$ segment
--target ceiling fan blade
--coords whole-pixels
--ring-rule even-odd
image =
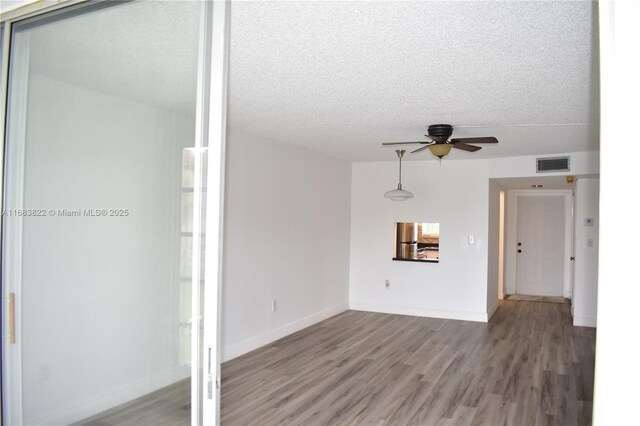
[[[432,143],[428,141],[414,141],[412,142],[383,142],[382,144],[383,146],[394,145],[414,144],[421,144]]]
[[[498,143],[498,140],[494,137],[474,137],[470,138],[454,138],[449,141],[454,144],[461,143]]]
[[[452,147],[455,148],[466,151],[470,152],[474,152],[479,150],[483,148],[480,147],[471,145],[464,144],[466,143],[459,143],[461,142],[453,144],[452,142]]]
[[[414,153],[425,150],[426,149],[433,144],[428,144],[430,145],[426,145],[415,150],[411,151],[411,153]]]

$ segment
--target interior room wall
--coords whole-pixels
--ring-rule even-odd
[[[498,283],[498,299],[503,301],[505,294],[504,288],[506,272],[505,267],[505,233],[507,226],[506,203],[506,194],[505,190],[501,189],[499,195],[499,230],[498,253],[498,268],[499,272]]]
[[[348,309],[350,195],[351,163],[299,148],[230,129],[227,145],[226,184],[222,305],[222,346],[223,360],[227,360]],[[275,300],[276,310],[271,306]]]
[[[489,160],[492,178],[529,177],[536,176],[548,176],[581,175],[598,174],[600,169],[599,152],[589,151],[585,152],[560,153],[549,155],[530,156],[504,157]],[[570,172],[546,172],[542,174],[536,173],[536,159],[548,157],[561,157],[564,156],[570,156]]]
[[[403,161],[403,188],[414,193],[414,198],[403,202],[394,202],[383,197],[384,192],[397,186],[398,162],[353,163],[352,176],[351,266],[350,289],[350,305],[352,309],[479,321],[487,321],[487,311],[488,177],[487,162],[469,160],[445,161],[440,164],[435,161]],[[440,263],[393,261],[394,222],[435,222],[440,224]],[[475,243],[470,245],[467,238],[474,235]],[[385,287],[385,279],[390,281],[390,287]]]
[[[178,363],[177,287],[179,278],[179,250],[181,146],[193,143],[193,117],[99,93],[33,74],[30,79],[24,208],[63,209],[129,209],[127,217],[37,217],[24,219],[24,229],[22,310],[23,398],[25,424],[65,424],[79,420],[188,376]]]
[[[600,53],[602,129],[601,133],[602,167],[599,217],[600,221],[598,309],[595,366],[593,425],[602,426],[631,423],[638,417],[637,385],[640,381],[640,347],[634,337],[638,322],[638,301],[640,297],[640,287],[638,283],[638,254],[634,228],[638,216],[637,199],[638,178],[634,171],[638,166],[640,148],[637,144],[620,144],[636,131],[637,119],[637,100],[640,96],[640,65],[637,42],[640,37],[640,2],[599,2]]]
[[[575,183],[575,208],[574,212],[575,240],[574,252],[575,256],[575,262],[573,305],[573,325],[595,327],[597,318],[598,269],[599,249],[599,178],[578,178]],[[592,225],[586,224],[586,219],[592,219]]]
[[[500,229],[500,194],[502,189],[496,180],[490,179],[489,184],[488,246],[487,295],[487,311],[489,318],[498,307],[500,276],[502,272],[500,268],[501,264],[499,247],[501,234]]]
[[[384,192],[397,186],[398,162],[370,162],[354,163],[352,170],[350,306],[354,309],[479,321],[487,321],[491,308],[497,304],[497,277],[489,282],[489,263],[493,269],[499,256],[499,244],[489,244],[489,225],[491,220],[493,234],[499,203],[499,191],[493,189],[490,214],[490,178],[526,177],[535,175],[536,156],[482,159],[430,161],[403,161],[403,187],[414,193],[414,198],[403,202],[394,202],[383,198]],[[441,231],[440,264],[393,261],[393,223],[400,222],[439,222]],[[593,152],[570,153],[572,174],[585,174],[598,173],[598,152]],[[474,235],[475,244],[469,244],[469,235]],[[388,279],[391,284],[387,289],[384,281]],[[488,289],[494,280],[496,289]]]

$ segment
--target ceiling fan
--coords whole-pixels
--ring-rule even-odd
[[[453,131],[453,127],[448,124],[436,124],[428,126],[428,134],[424,135],[431,140],[407,142],[385,142],[381,144],[385,146],[390,145],[419,144],[426,145],[410,152],[415,153],[429,148],[433,155],[441,159],[449,153],[452,147],[458,149],[470,152],[478,151],[482,148],[468,143],[480,144],[485,143],[499,143],[495,137],[483,137],[455,138],[449,139]]]

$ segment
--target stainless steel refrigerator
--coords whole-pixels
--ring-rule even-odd
[[[403,259],[416,259],[417,257],[418,223],[396,223],[396,258]]]

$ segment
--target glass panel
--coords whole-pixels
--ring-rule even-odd
[[[13,27],[6,156],[5,211],[3,218],[3,281],[15,283],[19,324],[18,350],[9,353],[8,367],[21,371],[21,389],[12,386],[9,393],[23,400],[19,424],[67,424],[75,422],[99,424],[123,424],[190,423],[192,317],[201,318],[192,285],[194,247],[203,256],[199,237],[204,227],[193,213],[195,173],[202,173],[202,165],[185,162],[184,151],[196,147],[196,103],[201,14],[201,2],[106,2],[26,22]],[[122,405],[140,397],[147,398],[131,403],[125,411]],[[193,277],[200,291],[201,277]],[[149,403],[162,397],[162,404]]]

